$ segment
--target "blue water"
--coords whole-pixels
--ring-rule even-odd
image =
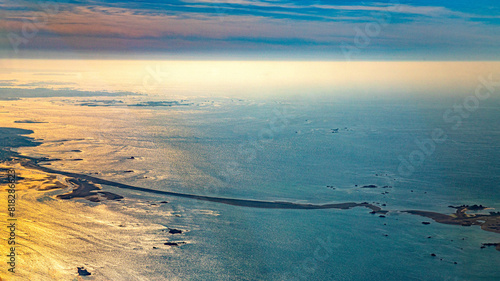
[[[391,212],[384,218],[369,214],[369,210],[362,208],[347,210],[271,210],[246,208],[179,198],[168,198],[172,205],[182,216],[174,219],[174,225],[191,230],[181,237],[192,242],[175,250],[177,255],[165,255],[160,262],[182,280],[500,280],[500,253],[493,248],[480,249],[482,242],[500,242],[500,234],[483,231],[476,227],[453,226],[434,223],[422,225],[427,219],[396,211],[413,209],[452,213],[448,205],[480,204],[499,209],[500,155],[500,106],[498,100],[492,98],[470,114],[456,131],[443,118],[444,112],[464,100],[458,97],[415,100],[374,99],[370,100],[350,99],[307,98],[254,100],[216,99],[215,106],[165,107],[153,108],[152,116],[133,125],[142,127],[143,139],[158,145],[155,161],[159,172],[169,164],[170,178],[147,182],[132,178],[131,183],[153,188],[222,197],[316,203],[368,201],[386,205]],[[447,141],[435,145],[433,153],[426,155],[423,163],[415,165],[412,175],[403,175],[397,170],[401,163],[400,156],[406,158],[419,148],[415,141],[426,141],[437,127],[447,134]],[[362,189],[358,187],[366,184],[387,185],[393,188]],[[164,147],[180,152],[181,156],[170,156]],[[162,272],[162,266],[152,267],[151,272]],[[172,157],[183,162],[172,166]],[[199,212],[214,211],[217,217]],[[150,194],[146,198],[161,199]]]

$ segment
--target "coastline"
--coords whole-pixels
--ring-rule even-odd
[[[162,274],[149,272],[136,262],[136,259],[147,260],[157,260],[156,256],[167,253],[173,254],[171,247],[164,246],[160,252],[150,250],[170,240],[163,233],[165,226],[151,221],[138,219],[133,209],[122,210],[123,206],[111,201],[105,204],[79,200],[63,200],[51,195],[72,188],[62,187],[57,189],[45,188],[55,183],[51,175],[27,169],[17,164],[9,163],[9,166],[14,168],[22,178],[17,183],[16,222],[17,226],[16,239],[16,268],[14,273],[8,272],[6,267],[2,267],[1,276],[4,280],[73,280],[80,276],[78,268],[84,267],[91,275],[86,280],[141,280],[140,276],[150,275],[161,280],[162,276],[167,276],[169,280],[177,280],[169,268],[164,268]],[[1,212],[0,227],[5,228],[7,224],[7,213]],[[9,246],[3,234],[0,252],[6,253]],[[6,208],[6,196],[2,196],[1,209]],[[165,220],[170,220],[167,214],[164,214]]]
[[[270,209],[299,209],[303,210],[318,209],[339,209],[344,210],[359,207],[364,207],[370,209],[372,214],[379,214],[382,216],[389,212],[376,205],[365,202],[360,203],[352,202],[346,202],[322,204],[310,204],[279,201],[267,201],[217,197],[205,196],[152,189],[125,184],[78,173],[59,171],[40,165],[41,162],[57,161],[57,159],[39,158],[35,158],[21,155],[4,149],[3,157],[11,158],[25,168],[39,171],[53,175],[52,178],[56,175],[67,177],[66,184],[59,182],[54,183],[49,189],[74,186],[71,192],[56,196],[60,199],[84,198],[90,201],[99,202],[102,197],[109,200],[118,200],[123,199],[123,196],[105,191],[101,191],[100,185],[106,185],[148,193],[179,197],[243,207]],[[498,233],[500,233],[500,212],[490,212],[490,214],[480,214],[472,215],[467,213],[469,206],[462,206],[457,208],[455,214],[450,215],[421,210],[400,210],[400,212],[426,217],[431,219],[438,223],[465,226],[478,225],[483,230]],[[398,212],[398,210],[391,210],[391,212]]]

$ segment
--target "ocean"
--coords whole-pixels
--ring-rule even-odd
[[[15,125],[35,131],[31,136],[44,144],[17,149],[24,155],[62,159],[51,163],[51,169],[88,174],[114,181],[153,189],[217,197],[318,204],[348,202],[370,202],[390,211],[385,216],[373,215],[366,208],[310,210],[259,209],[137,192],[104,185],[102,189],[124,196],[125,200],[94,203],[81,199],[75,201],[91,206],[106,205],[107,212],[124,213],[137,223],[133,232],[111,233],[116,241],[128,241],[127,250],[114,249],[117,255],[138,251],[142,254],[124,261],[108,256],[104,267],[100,243],[112,248],[106,233],[90,235],[87,242],[96,247],[89,251],[86,264],[96,276],[120,276],[120,268],[128,270],[126,280],[498,280],[500,256],[494,248],[480,249],[481,243],[498,242],[498,234],[481,230],[477,225],[469,227],[440,224],[429,219],[400,212],[413,209],[451,214],[455,211],[448,205],[479,204],[498,209],[499,151],[500,128],[498,123],[499,105],[495,98],[483,103],[454,130],[456,124],[443,120],[443,113],[464,99],[457,98],[399,99],[375,98],[293,98],[245,99],[206,97],[171,100],[165,97],[141,96],[137,97],[61,98],[12,101],[12,112],[25,110],[23,119],[47,121]],[[428,141],[435,129],[442,129],[447,137],[445,141],[421,149],[420,143]],[[420,159],[414,155],[425,155],[423,161],[415,163],[411,174],[401,172],[402,159]],[[53,201],[53,196],[64,192],[57,190],[44,193],[41,200]],[[184,230],[182,234],[168,234],[163,231],[166,227]],[[176,247],[161,245],[167,240],[187,243]],[[143,105],[151,100],[161,103]],[[362,188],[375,184],[378,188]]]
[[[53,159],[38,164],[57,171],[79,174],[142,188],[211,197],[286,203],[295,207],[290,209],[246,207],[238,201],[231,205],[101,184],[102,190],[123,196],[122,200],[102,200],[94,202],[81,198],[62,200],[55,196],[70,192],[72,187],[44,190],[45,172],[28,168],[18,161],[2,163],[0,168],[13,169],[19,174],[18,225],[18,280],[160,280],[500,280],[500,254],[494,247],[481,247],[483,243],[499,243],[499,234],[479,227],[445,224],[403,211],[418,210],[450,215],[461,205],[484,205],[486,209],[467,212],[471,215],[499,211],[500,153],[500,102],[495,82],[477,92],[477,68],[484,67],[484,73],[498,68],[496,64],[435,62],[437,72],[423,63],[394,63],[218,62],[167,62],[160,65],[161,80],[142,79],[153,62],[69,62],[61,75],[55,70],[45,75],[35,75],[47,67],[44,61],[35,61],[33,68],[22,72],[28,82],[38,79],[63,81],[49,89],[1,89],[0,96],[10,91],[22,99],[7,99],[0,102],[0,127],[30,130],[19,133],[39,144],[28,146],[28,139],[15,139],[19,145],[12,150],[24,156]],[[348,209],[303,209],[296,207],[346,202],[366,203],[389,212],[378,213],[362,206]],[[86,277],[77,275],[77,267],[83,267],[93,274]],[[21,64],[5,77],[20,77]],[[55,173],[55,178],[64,183],[67,176]],[[64,88],[70,82],[75,84],[75,89]],[[443,68],[454,73],[447,76]]]

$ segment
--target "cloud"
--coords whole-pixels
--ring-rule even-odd
[[[352,1],[352,5],[332,5],[325,1],[318,1],[313,6],[290,1],[208,0],[191,0],[160,2],[150,0],[144,2],[94,1],[83,4],[68,3],[59,5],[57,14],[49,15],[47,22],[37,25],[37,34],[23,47],[44,50],[58,50],[63,49],[103,51],[130,51],[147,52],[152,50],[174,52],[213,50],[246,50],[253,51],[270,49],[293,50],[321,50],[327,52],[329,47],[335,53],[342,42],[354,40],[357,30],[363,28],[368,23],[375,23],[381,20],[379,15],[383,13],[390,15],[388,25],[373,39],[365,52],[373,48],[387,51],[406,48],[413,43],[421,50],[446,46],[450,47],[459,42],[461,47],[473,47],[477,50],[481,44],[486,48],[499,45],[498,24],[488,22],[499,18],[497,14],[477,11],[473,13],[461,11],[437,1],[435,6],[424,6],[403,4],[367,3]],[[20,34],[23,29],[40,11],[12,1],[2,4],[8,12],[0,19],[0,23],[7,32]]]
[[[369,11],[386,12],[407,14],[431,16],[436,16],[456,14],[460,14],[442,6],[415,6],[404,4],[398,4],[397,1],[389,1],[389,3],[373,3],[366,5],[333,5],[323,4],[299,5],[292,3],[258,1],[238,0],[183,0],[187,3],[205,3],[217,6],[222,6],[228,8],[236,9],[237,6],[256,7],[268,7],[290,9],[304,9],[308,10],[315,9],[319,9],[325,11],[342,11],[346,12]]]
[[[289,21],[258,16],[236,15],[226,15],[223,22],[215,17],[200,13],[191,13],[188,17],[180,15],[150,14],[135,14],[130,10],[121,8],[95,7],[75,7],[71,10],[61,12],[48,24],[38,30],[62,36],[78,36],[112,38],[142,38],[146,39],[157,38],[207,38],[211,39],[238,38],[293,38],[300,33],[302,38],[320,40],[328,37],[329,31],[325,32],[325,28],[332,23],[320,23],[312,21],[303,25],[291,27]],[[23,21],[17,18],[8,22],[12,29],[22,29]],[[87,20],[92,17],[92,22]]]

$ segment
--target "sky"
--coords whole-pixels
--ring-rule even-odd
[[[214,59],[348,60],[500,60],[500,4],[498,0],[456,1],[429,0],[413,1],[348,1],[314,0],[295,1],[287,0],[218,0],[132,1],[110,0],[84,1],[61,0],[57,1],[22,1],[0,0],[0,58],[107,58],[146,59],[151,58]]]

